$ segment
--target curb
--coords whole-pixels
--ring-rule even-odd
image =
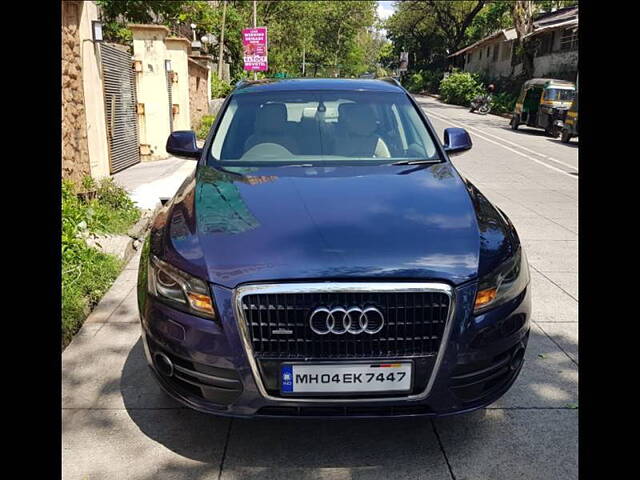
[[[131,227],[127,233],[131,239],[127,246],[127,250],[125,253],[125,265],[129,262],[131,258],[138,249],[150,228],[154,218],[163,207],[162,203],[159,200],[153,210],[144,210],[141,217],[135,225]]]
[[[457,106],[462,108],[466,108],[468,107],[463,107],[459,105],[448,104],[440,100],[440,95],[427,93],[419,93],[416,95],[427,96],[428,96],[436,99],[442,103],[448,105]],[[490,111],[489,115],[497,116],[502,118],[511,119],[511,114],[506,113],[502,114],[492,113]]]
[[[143,214],[139,220],[129,231],[130,238],[122,252],[123,268],[115,281],[94,307],[84,320],[80,329],[73,337],[75,339],[82,330],[85,325],[98,324],[104,323],[122,301],[121,294],[114,290],[114,286],[118,283],[118,279],[127,271],[127,266],[131,259],[134,255],[143,239],[150,228],[152,220],[162,207],[162,204],[158,201],[154,210],[144,210]]]
[[[148,209],[142,210],[140,219],[127,231],[126,235],[96,235],[86,239],[87,243],[94,248],[104,253],[116,256],[126,265],[131,259],[140,246],[147,232],[150,228],[152,221],[163,205],[158,201],[154,209]],[[102,244],[108,245],[106,248]]]

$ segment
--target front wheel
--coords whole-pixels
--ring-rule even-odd
[[[491,106],[487,104],[486,104],[482,106],[481,106],[478,111],[479,113],[484,115],[490,113],[491,109]]]
[[[512,130],[516,130],[518,129],[519,123],[517,116],[512,116],[512,118],[510,124]]]
[[[545,133],[553,138],[558,138],[560,135],[560,133],[557,127],[555,126],[550,126],[552,127],[548,127],[545,129]]]
[[[561,135],[561,142],[564,143],[569,143],[570,140],[572,136],[571,135],[567,130],[563,130],[562,134]]]

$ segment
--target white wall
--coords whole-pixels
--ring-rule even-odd
[[[140,144],[149,146],[150,150],[149,154],[141,154],[142,161],[161,159],[168,157],[165,147],[170,131],[170,116],[165,65],[165,61],[168,57],[164,40],[169,32],[168,28],[157,25],[129,25],[132,32],[134,59],[142,61],[142,72],[136,72],[137,102],[144,104],[144,114],[138,115],[140,136]]]
[[[577,71],[578,59],[578,50],[573,51],[563,52],[558,52],[543,56],[534,58],[534,75],[537,77],[543,77],[549,73],[569,71]]]
[[[465,66],[464,70],[473,73],[484,72],[494,78],[511,75],[516,76],[520,74],[522,70],[522,64],[516,65],[512,73],[511,57],[502,61],[503,48],[506,46],[506,42],[500,42],[501,44],[497,62],[492,62],[493,55],[487,59],[486,52],[487,46],[491,45],[493,50],[493,46],[499,42],[493,42],[484,45],[470,53],[471,53],[471,59]],[[569,71],[577,71],[578,59],[578,50],[565,52],[557,52],[534,58],[534,77],[543,77],[550,73]],[[554,45],[554,49],[559,48],[560,34],[556,34]],[[482,50],[482,58],[478,60],[478,50]]]
[[[188,40],[180,38],[167,38],[165,42],[168,57],[171,61],[173,71],[177,73],[177,82],[172,84],[172,103],[179,105],[179,112],[173,116],[173,130],[191,130],[190,119],[189,86],[188,65],[188,53],[190,45]]]
[[[484,72],[491,77],[508,76],[511,72],[511,56],[504,60],[502,59],[504,48],[507,48],[507,43],[500,40],[496,40],[491,42],[486,43],[470,52],[470,60],[465,66],[464,70],[470,72],[475,73]],[[493,49],[499,45],[499,49],[497,61],[493,61]],[[491,46],[491,54],[487,58],[487,48]],[[482,58],[478,58],[478,51],[482,51]]]

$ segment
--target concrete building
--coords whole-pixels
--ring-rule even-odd
[[[525,38],[537,41],[537,49],[534,61],[534,77],[541,77],[554,75],[569,79],[575,79],[578,69],[578,6],[561,9],[540,15],[534,21],[534,31]],[[481,72],[494,79],[507,76],[516,76],[522,72],[522,64],[514,64],[513,57],[514,46],[517,35],[515,29],[511,28],[496,32],[450,55],[453,65],[461,68],[465,71],[476,73]]]
[[[190,43],[187,39],[178,37],[167,37],[165,41],[167,52],[167,57],[171,60],[172,110],[173,119],[172,124],[172,130],[190,130],[192,127],[190,117],[190,99],[188,57],[190,49]]]
[[[85,175],[98,179],[109,176],[139,162],[167,158],[166,140],[172,130],[196,130],[209,107],[212,60],[210,56],[192,54],[190,41],[182,37],[171,37],[169,29],[161,25],[129,25],[132,35],[132,46],[105,42],[98,36],[94,39],[93,23],[99,24],[99,9],[95,1],[69,1],[61,2],[62,20],[62,177],[80,185]]]

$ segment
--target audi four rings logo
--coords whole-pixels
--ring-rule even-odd
[[[312,331],[317,334],[322,335],[330,333],[341,335],[348,333],[356,335],[364,332],[372,335],[377,333],[384,327],[384,317],[380,311],[374,307],[368,307],[363,309],[356,307],[347,309],[339,307],[332,308],[318,307],[312,313],[309,319],[309,324]]]

